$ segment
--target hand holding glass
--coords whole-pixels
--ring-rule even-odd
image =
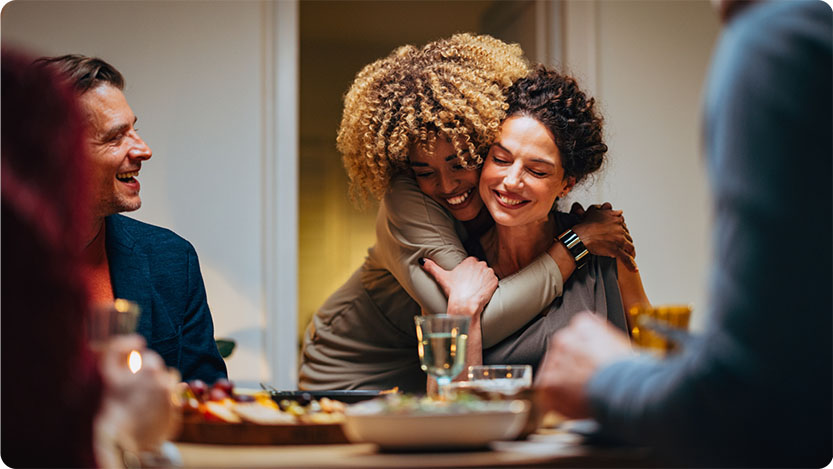
[[[108,303],[92,309],[86,321],[87,341],[97,355],[104,388],[102,399],[102,408],[97,419],[97,431],[114,436],[123,455],[116,454],[108,445],[103,445],[97,457],[104,459],[103,466],[118,466],[123,458],[129,456],[142,466],[162,467],[171,465],[162,450],[170,445],[166,440],[176,434],[181,418],[180,403],[175,388],[181,377],[176,370],[168,369],[160,356],[151,350],[145,348],[145,340],[135,332],[140,310],[138,304],[118,298],[112,303]],[[159,465],[152,465],[151,461],[161,461]]]
[[[461,373],[465,365],[466,349],[470,320],[467,316],[445,315],[432,315],[430,316],[415,316],[415,320],[418,343],[418,352],[421,363],[421,369],[437,380],[440,395],[444,395],[446,386],[450,383],[452,379]]]

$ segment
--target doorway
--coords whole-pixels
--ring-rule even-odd
[[[346,174],[335,146],[335,139],[342,112],[342,97],[361,68],[404,44],[420,45],[459,32],[488,33],[505,41],[519,43],[531,60],[553,63],[560,59],[560,41],[550,25],[557,24],[560,3],[540,0],[519,1],[473,0],[469,1],[302,1],[299,6],[300,66],[299,212],[298,343],[302,342],[303,333],[309,321],[323,302],[361,265],[368,249],[375,241],[375,204],[360,210],[349,201]]]

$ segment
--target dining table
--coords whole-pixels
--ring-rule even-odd
[[[462,467],[466,468],[495,467],[660,467],[650,448],[630,446],[597,440],[582,434],[556,428],[539,430],[523,440],[491,442],[488,447],[471,450],[444,450],[430,449],[392,452],[383,450],[371,443],[280,445],[233,445],[189,443],[175,442],[183,467],[292,468],[362,468],[441,468]]]

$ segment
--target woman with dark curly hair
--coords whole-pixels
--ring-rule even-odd
[[[483,165],[479,186],[480,196],[496,224],[480,238],[480,250],[474,254],[487,262],[499,278],[511,276],[529,264],[557,239],[570,249],[579,269],[565,282],[563,293],[538,316],[503,341],[482,351],[485,364],[531,364],[535,369],[543,357],[549,337],[557,330],[567,325],[571,317],[585,310],[594,311],[624,331],[628,329],[625,311],[636,304],[649,304],[639,274],[626,268],[621,262],[609,257],[589,255],[574,231],[577,220],[574,215],[557,211],[556,202],[568,194],[573,187],[602,166],[607,149],[602,136],[602,117],[596,112],[594,100],[581,91],[574,79],[539,65],[530,75],[515,82],[507,92],[507,115]],[[450,294],[456,294],[457,285],[446,281],[441,274],[438,279]]]
[[[477,190],[480,166],[505,114],[505,90],[530,70],[520,48],[487,36],[460,34],[419,47],[405,46],[362,69],[345,97],[345,105],[337,142],[348,173],[354,198],[361,201],[370,196],[381,199],[376,228],[377,240],[360,269],[326,301],[313,318],[305,335],[299,379],[301,389],[383,389],[395,386],[411,392],[425,391],[425,374],[419,369],[413,316],[421,314],[465,314],[472,317],[472,341],[481,337],[485,346],[495,345],[524,325],[561,294],[563,281],[576,267],[566,248],[555,242],[518,274],[497,282],[490,268],[468,257],[465,244],[476,240],[492,223]],[[576,229],[594,253],[632,259],[633,251],[620,211],[593,210]],[[421,266],[424,257],[428,268],[444,267],[458,280],[457,295],[447,296]]]

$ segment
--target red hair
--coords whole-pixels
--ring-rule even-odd
[[[84,319],[88,308],[89,294],[81,256],[89,221],[86,185],[87,162],[83,142],[84,123],[74,91],[46,67],[33,66],[31,60],[4,50],[2,56],[2,192],[2,321],[0,346],[2,350],[2,457],[8,466],[32,466],[89,467],[95,465],[92,440],[94,418],[101,400],[101,380],[95,360],[84,339]]]

